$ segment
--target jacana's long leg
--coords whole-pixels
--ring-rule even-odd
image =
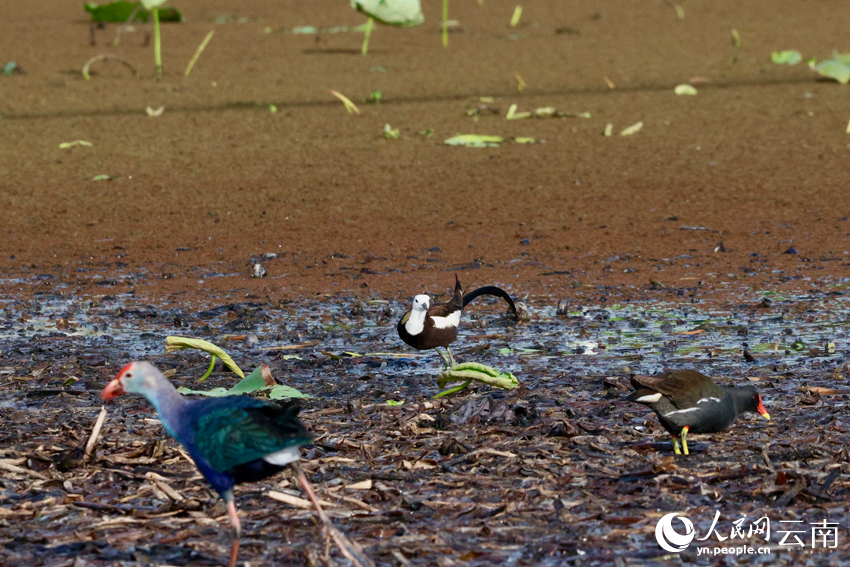
[[[682,430],[680,435],[684,454],[689,456],[689,451],[687,443],[687,434],[689,430],[689,426],[685,426]]]
[[[451,352],[450,347],[446,346],[446,351],[447,351],[450,363],[450,368],[452,368],[455,366],[455,362],[453,358],[453,356]]]
[[[241,523],[238,517],[237,511],[234,500],[232,498],[227,501],[228,514],[234,529],[234,535],[231,549],[229,567],[236,567],[237,559],[240,546],[241,530]]]
[[[672,444],[674,452],[674,454],[678,454],[676,455],[682,454],[680,448],[678,440],[678,438],[674,436],[672,439]]]
[[[436,347],[434,347],[434,349],[440,356],[442,360],[443,364],[443,369],[446,370],[450,368],[451,368],[450,362],[448,358]],[[449,349],[446,346],[447,350]]]
[[[295,473],[299,483],[316,509],[317,514],[327,530],[338,546],[343,555],[353,563],[357,567],[375,567],[374,562],[364,554],[362,548],[356,543],[351,541],[335,527],[321,506],[300,464],[296,461],[289,464]]]

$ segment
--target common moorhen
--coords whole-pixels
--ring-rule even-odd
[[[672,442],[675,454],[683,454],[679,447],[679,438],[685,455],[689,454],[686,437],[688,433],[709,433],[718,432],[728,427],[740,413],[747,411],[757,412],[769,420],[770,416],[764,406],[760,395],[752,386],[734,387],[719,386],[708,377],[694,370],[668,370],[657,376],[631,376],[631,384],[636,390],[624,399],[644,404],[655,411],[662,425],[673,437]]]

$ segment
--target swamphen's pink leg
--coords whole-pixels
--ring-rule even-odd
[[[301,486],[316,509],[317,514],[344,556],[352,562],[357,567],[375,567],[374,562],[364,554],[362,548],[356,543],[351,541],[341,532],[335,527],[321,506],[300,464],[297,461],[290,464]]]
[[[241,530],[241,523],[238,517],[234,500],[230,499],[227,503],[227,506],[229,517],[234,529],[234,536],[231,549],[229,567],[236,567],[236,566],[240,544]]]

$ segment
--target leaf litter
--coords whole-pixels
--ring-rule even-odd
[[[551,565],[670,564],[653,538],[657,520],[671,510],[686,513],[701,534],[707,534],[716,511],[721,511],[721,533],[740,517],[848,523],[848,427],[847,296],[835,289],[792,298],[768,294],[712,306],[686,303],[696,289],[657,287],[647,291],[647,301],[617,300],[613,289],[606,304],[584,304],[559,298],[525,298],[533,314],[519,325],[486,302],[467,309],[455,349],[458,361],[482,363],[516,375],[518,387],[509,391],[473,384],[459,396],[437,399],[438,356],[400,357],[387,354],[413,354],[395,337],[395,319],[407,309],[407,297],[372,304],[335,296],[333,303],[310,298],[293,303],[238,303],[193,310],[187,306],[157,308],[129,297],[88,300],[45,294],[32,301],[2,299],[0,325],[0,407],[0,561],[12,565],[219,565],[229,549],[225,508],[206,486],[180,446],[167,436],[154,412],[140,398],[109,404],[99,437],[91,433],[101,411],[100,390],[129,359],[149,358],[179,386],[194,387],[208,356],[192,349],[165,355],[162,340],[175,329],[225,345],[237,359],[268,365],[277,377],[308,395],[302,416],[317,438],[304,451],[303,465],[339,527],[381,565]],[[691,457],[675,457],[655,415],[642,406],[622,402],[630,372],[655,373],[666,367],[696,368],[726,384],[755,383],[775,420],[742,417],[726,432],[691,437]],[[255,564],[316,564],[324,552],[300,493],[286,473],[236,490],[244,527],[243,558]],[[751,564],[794,565],[847,560],[846,541],[833,551],[776,547],[769,556],[747,558]],[[224,367],[215,367],[208,387],[232,388],[239,379]],[[685,562],[714,564],[689,550],[679,557]],[[237,338],[248,329],[259,342]],[[368,354],[326,356],[321,351]]]

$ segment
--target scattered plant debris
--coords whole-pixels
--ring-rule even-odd
[[[348,98],[337,91],[330,89],[329,92],[343,102],[346,109],[349,114],[355,113],[359,115],[360,113],[359,108]]]

